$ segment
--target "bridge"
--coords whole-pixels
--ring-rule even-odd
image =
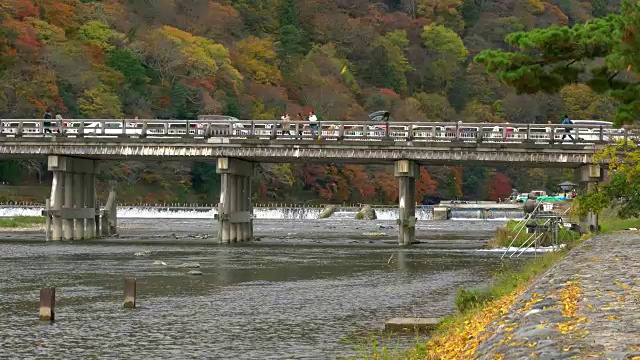
[[[101,119],[65,120],[51,125],[39,119],[1,119],[0,124],[0,158],[9,159],[48,157],[49,170],[54,172],[49,212],[52,224],[51,240],[77,240],[95,236],[95,178],[96,160],[217,160],[217,170],[222,180],[221,198],[218,205],[219,239],[225,243],[248,241],[253,238],[251,184],[255,163],[268,162],[392,164],[399,183],[399,245],[409,245],[415,240],[415,183],[422,165],[515,165],[533,167],[559,167],[576,169],[582,184],[595,184],[601,177],[600,165],[593,164],[593,154],[608,144],[621,139],[636,141],[640,137],[635,129],[615,129],[605,126],[571,125],[432,123],[386,123],[330,121],[315,122],[174,120],[127,120]],[[585,219],[586,226],[593,226],[594,220]]]

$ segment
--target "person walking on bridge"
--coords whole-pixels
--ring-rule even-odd
[[[44,115],[44,120],[43,125],[44,133],[52,133],[51,128],[51,122],[52,116],[51,111],[48,107]]]
[[[317,117],[312,110],[309,113],[308,121],[313,122],[311,125],[312,133],[313,138],[319,137],[318,134],[318,126],[317,121],[318,121]]]
[[[284,115],[280,117],[283,122],[282,127],[283,133],[287,133],[291,135],[293,135],[293,134],[290,130],[291,125],[290,122],[291,119],[289,114],[288,113],[284,113]]]
[[[572,127],[566,126],[568,127],[565,127],[563,136],[561,141],[565,141],[563,140],[568,136],[572,141],[576,141],[575,140],[571,134]],[[573,124],[568,115],[565,115],[563,121],[562,120],[562,125],[569,125]]]

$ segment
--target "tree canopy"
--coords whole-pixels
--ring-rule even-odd
[[[484,65],[489,72],[498,74],[500,81],[514,87],[518,93],[532,94],[539,92],[554,93],[560,91],[567,85],[585,82],[596,92],[608,94],[618,101],[616,124],[628,124],[640,120],[640,34],[640,3],[630,0],[624,0],[619,14],[611,14],[603,18],[591,20],[584,24],[577,24],[571,27],[564,27],[553,25],[547,28],[516,32],[507,36],[505,40],[508,45],[519,51],[486,50],[475,57],[475,61]]]

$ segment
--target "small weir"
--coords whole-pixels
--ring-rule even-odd
[[[217,214],[217,209],[212,207],[182,206],[118,206],[117,213],[119,218],[136,218],[197,219],[213,219]],[[308,220],[317,219],[322,211],[322,207],[255,206],[253,211],[254,217],[260,219]],[[522,211],[507,209],[451,209],[451,220],[495,220],[520,219],[524,216]],[[6,206],[0,205],[0,217],[31,216],[40,216],[45,207],[38,205],[12,205]],[[380,220],[398,220],[398,209],[393,207],[375,207],[376,217]],[[416,211],[416,220],[421,221],[433,220],[434,211],[432,206],[417,206]],[[346,207],[335,212],[330,218],[337,219],[354,219],[358,209],[354,207]]]

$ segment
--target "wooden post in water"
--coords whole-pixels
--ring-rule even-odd
[[[42,321],[48,321],[53,322],[55,318],[55,287],[43,287],[40,291],[40,300],[39,319]]]
[[[135,308],[136,302],[136,278],[125,278],[124,301],[124,308]]]

